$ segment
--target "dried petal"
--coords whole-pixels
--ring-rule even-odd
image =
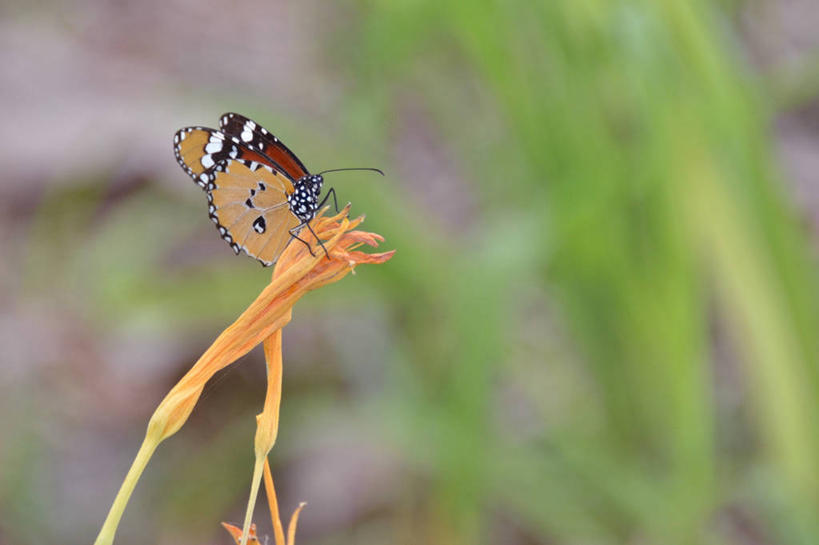
[[[222,526],[229,532],[234,539],[237,545],[240,545],[241,536],[242,532],[241,528],[225,522],[221,522]],[[261,545],[256,533],[256,527],[254,523],[250,528],[250,532],[248,536],[247,545]]]

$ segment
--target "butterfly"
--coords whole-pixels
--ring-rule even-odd
[[[264,266],[272,266],[292,239],[299,240],[315,255],[309,243],[298,235],[305,227],[310,231],[329,257],[322,242],[313,232],[310,222],[331,196],[338,211],[335,189],[331,188],[319,201],[325,173],[343,170],[371,170],[384,174],[378,169],[371,168],[351,169],[333,169],[311,174],[298,157],[275,136],[252,120],[237,113],[226,113],[220,117],[220,130],[198,126],[186,127],[176,132],[173,140],[176,159],[185,172],[207,193],[209,217],[215,224],[221,236],[237,254],[241,251],[256,259]]]

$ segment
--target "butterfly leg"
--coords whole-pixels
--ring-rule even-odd
[[[326,248],[323,243],[315,233],[309,223],[307,221],[306,225],[324,251],[327,258],[328,260],[329,258],[329,254]],[[315,254],[312,255],[315,256]]]
[[[334,207],[337,214],[339,211],[336,195],[334,188],[330,188],[327,193],[323,199],[319,204],[317,208],[319,209],[324,206],[332,193]]]
[[[301,238],[294,232],[305,226],[307,227],[316,239],[324,251],[327,258],[329,259],[329,254],[326,248],[323,243],[316,234],[308,222],[304,222],[299,225],[289,230],[290,235],[295,238],[307,246],[308,249],[313,257],[316,255],[313,250],[311,246],[308,242]]]
[[[302,227],[305,225],[310,225],[307,223],[303,223],[289,230],[292,237],[298,240],[304,244],[308,249],[313,257],[315,257],[315,253],[314,253],[310,244],[306,241],[298,236],[294,231],[298,231]],[[312,233],[312,228],[311,231]]]

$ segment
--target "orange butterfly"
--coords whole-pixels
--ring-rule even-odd
[[[174,153],[179,164],[208,195],[209,216],[216,225],[222,237],[238,255],[240,249],[266,266],[273,265],[289,242],[294,238],[305,244],[313,255],[313,251],[308,242],[297,235],[305,226],[314,234],[309,223],[331,195],[337,211],[336,195],[332,187],[320,202],[324,173],[342,170],[371,170],[384,174],[378,169],[373,168],[328,170],[312,175],[299,159],[276,137],[252,120],[235,113],[227,113],[220,117],[220,130],[203,127],[189,127],[179,130],[174,136]],[[326,252],[322,242],[316,237],[319,243]]]

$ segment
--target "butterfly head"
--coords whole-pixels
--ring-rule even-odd
[[[304,177],[312,187],[314,191],[315,196],[319,195],[321,191],[323,183],[323,176],[320,174],[309,175]]]

